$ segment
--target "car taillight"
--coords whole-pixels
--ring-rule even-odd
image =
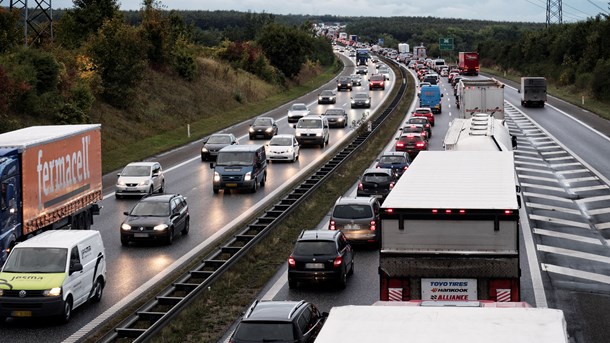
[[[339,256],[337,257],[336,257],[333,263],[334,268],[337,268],[341,266],[342,262],[342,258],[343,257]]]
[[[405,166],[403,169],[406,171],[409,167],[410,166]]]
[[[391,184],[390,182],[389,189],[392,190],[395,184],[393,181]]]
[[[296,267],[296,263],[293,257],[291,255],[288,259],[288,262],[289,268],[294,268]]]
[[[416,147],[421,148],[423,148],[425,145],[426,144],[422,142],[418,142],[417,144],[416,142]]]
[[[358,189],[363,190],[363,185],[364,184],[360,183],[359,182]]]
[[[396,147],[404,147],[404,143],[402,142],[397,142],[396,145]]]
[[[375,231],[376,229],[376,221],[374,220],[370,222],[370,229],[371,231]]]
[[[329,230],[336,230],[336,224],[334,220],[331,220],[329,224]]]

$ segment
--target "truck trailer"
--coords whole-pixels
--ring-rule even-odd
[[[535,106],[540,107],[544,107],[545,103],[547,99],[547,85],[546,78],[542,77],[522,77],[521,79],[519,92],[521,97],[521,105],[524,107]]]
[[[478,76],[480,68],[479,63],[479,54],[476,52],[459,52],[458,57],[458,68],[461,75],[471,75]]]
[[[85,125],[66,125],[34,126],[0,134],[0,243],[2,250],[0,257],[0,266],[4,263],[14,245],[43,231],[53,229],[90,229],[94,215],[99,214],[100,206],[96,203],[102,199],[101,152],[101,124],[87,124]]]
[[[512,151],[516,146],[516,137],[512,136],[504,120],[496,119],[491,115],[484,113],[475,113],[471,118],[467,119],[457,118],[452,120],[443,141],[444,149],[450,151],[463,151],[467,150],[488,151]]]
[[[414,58],[419,59],[426,59],[427,57],[425,45],[424,47],[422,42],[419,46],[414,46],[413,49],[413,54]]]
[[[380,278],[380,301],[433,300],[489,300],[499,302],[520,301],[519,226],[519,211],[520,203],[512,151],[422,151],[394,186],[381,207],[381,245],[378,270]]]
[[[466,79],[462,78],[459,83],[457,97],[457,106],[459,110],[458,118],[470,118],[475,113],[483,113],[492,114],[497,119],[504,119],[504,84],[495,79]]]
[[[398,52],[401,53],[410,53],[410,47],[408,43],[399,43],[398,46]]]
[[[417,303],[407,302],[397,303],[377,302],[372,305],[353,305],[333,307],[315,341],[317,343],[327,343],[348,342],[352,343],[377,342],[441,342],[464,343],[506,343],[525,342],[548,343],[569,343],[566,327],[566,322],[562,311],[557,309],[537,308],[521,305],[525,303],[487,303],[477,302],[447,303],[443,304],[428,302]]]

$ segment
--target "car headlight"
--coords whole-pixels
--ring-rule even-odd
[[[300,137],[301,136],[301,132],[296,132],[295,135],[296,137]]]
[[[267,128],[265,131],[269,133],[273,131],[273,128]]]
[[[355,100],[351,100],[351,103],[354,104],[355,104]]]
[[[3,289],[0,289],[0,297],[3,296]]]
[[[249,173],[246,173],[244,177],[244,181],[250,181],[251,179],[251,172],[247,172]]]
[[[250,131],[251,133],[255,131],[253,127],[250,127],[249,129],[249,133]]]
[[[60,287],[55,287],[57,288],[53,288],[43,291],[43,296],[52,297],[62,296],[61,295],[62,291]]]
[[[343,117],[341,117],[336,120],[338,121],[343,121],[346,119]]]
[[[167,229],[168,227],[168,225],[166,224],[160,224],[156,226],[152,229],[154,230],[157,231],[162,231]]]
[[[131,226],[129,224],[125,223],[124,222],[121,226],[121,229],[125,231],[127,231],[131,230]]]
[[[319,95],[318,100],[322,100],[323,98],[324,97],[320,96]]]
[[[316,133],[317,138],[318,137],[321,137],[322,135],[322,133],[320,132],[318,133]]]
[[[214,175],[214,182],[219,182],[221,180],[220,176],[218,172],[215,172]]]
[[[365,103],[370,103],[370,100],[366,100]]]
[[[122,180],[118,180],[117,182],[117,186],[125,186],[125,182]]]
[[[150,180],[144,180],[140,182],[139,183],[138,185],[140,186],[147,185],[150,183]]]
[[[201,149],[202,154],[203,153],[207,153],[208,151],[208,149],[204,147]]]

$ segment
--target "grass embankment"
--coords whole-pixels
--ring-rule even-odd
[[[251,74],[235,69],[224,63],[211,58],[199,58],[201,77],[190,83],[176,76],[171,76],[166,73],[150,70],[139,87],[133,100],[133,104],[128,110],[120,110],[99,102],[94,105],[91,118],[93,122],[102,124],[103,164],[103,174],[117,169],[132,161],[137,161],[188,143],[277,107],[318,87],[332,79],[339,70],[340,65],[331,66],[323,70],[314,70],[306,69],[301,71],[299,84],[289,86],[288,89],[266,83]],[[187,124],[190,125],[190,138],[187,134]]]
[[[155,338],[155,342],[217,342],[234,321],[256,297],[264,286],[286,260],[291,252],[294,241],[301,230],[315,228],[332,206],[337,198],[349,189],[385,146],[389,137],[394,137],[396,129],[400,124],[409,106],[414,93],[413,81],[409,78],[409,86],[406,95],[393,113],[374,136],[364,145],[354,158],[347,162],[321,187],[280,225],[273,230],[266,238],[220,278],[211,289],[203,294]]]
[[[547,91],[548,94],[572,104],[578,106],[598,115],[603,118],[610,120],[610,104],[596,100],[588,93],[576,88],[576,86],[559,87],[553,84],[547,84]],[[481,68],[481,71],[493,75],[500,77],[519,83],[522,76],[529,76],[527,75],[519,75],[510,73],[491,68]],[[529,75],[533,77],[538,75]],[[584,105],[583,102],[583,96],[584,98]]]

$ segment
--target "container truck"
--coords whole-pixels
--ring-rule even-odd
[[[471,118],[467,119],[457,118],[452,120],[443,141],[444,150],[457,151],[471,150],[506,151],[512,151],[516,146],[516,137],[511,135],[507,126],[504,120],[496,119],[491,115],[483,113],[475,113]]]
[[[421,87],[418,95],[419,99],[419,107],[427,107],[431,109],[434,114],[438,114],[442,112],[442,101],[443,94],[439,86],[435,84],[430,85],[425,85]]]
[[[410,51],[410,47],[408,43],[399,43],[398,46],[398,52],[401,53],[409,53]]]
[[[497,302],[520,301],[519,220],[520,199],[517,185],[512,151],[421,151],[395,185],[382,205],[380,218],[381,242],[378,271],[380,279],[380,301],[432,300],[455,301],[489,300]]]
[[[368,61],[369,57],[370,59],[369,50],[367,49],[358,48],[357,50],[356,48],[356,64],[359,65],[367,65]]]
[[[459,52],[458,57],[458,67],[460,74],[465,75],[471,75],[478,76],[480,68],[479,63],[479,54],[476,52]]]
[[[372,305],[350,305],[331,308],[327,318],[315,341],[317,343],[349,342],[353,343],[384,342],[441,342],[464,343],[506,343],[525,342],[548,343],[569,343],[564,314],[560,309],[534,308],[517,303],[454,302],[450,303],[426,302],[417,303],[409,302],[396,303],[378,302]]]
[[[504,84],[494,79],[468,79],[462,78],[459,83],[458,87],[457,102],[457,106],[459,110],[458,118],[470,118],[475,113],[483,113],[492,114],[497,119],[504,119]]]
[[[93,215],[99,214],[100,206],[96,203],[102,199],[101,154],[101,127],[98,123],[85,125],[68,125],[34,126],[0,134],[0,242],[1,246],[0,265],[4,263],[10,251],[17,242],[25,240],[45,230],[66,228],[71,229],[89,229],[93,221]]]
[[[544,107],[545,103],[547,99],[547,87],[546,78],[542,77],[522,77],[521,79],[519,92],[521,97],[521,105],[524,107],[535,106],[540,107]]]
[[[418,46],[414,46],[413,48],[413,52],[414,58],[419,59],[426,59],[427,57],[426,53],[426,49],[423,45],[423,43],[422,43]]]

